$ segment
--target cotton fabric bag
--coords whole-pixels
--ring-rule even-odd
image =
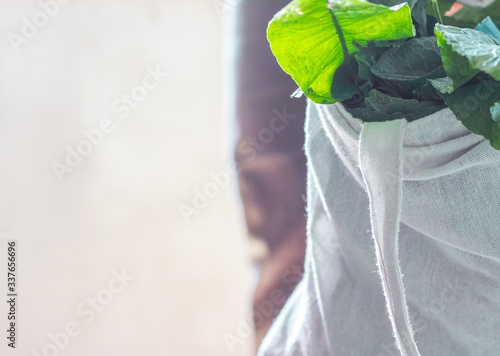
[[[364,123],[350,115],[341,104],[317,105],[309,102],[306,123],[306,153],[308,162],[308,241],[304,277],[274,323],[259,351],[259,356],[295,355],[316,356],[361,356],[500,355],[500,152],[492,148],[487,140],[471,132],[447,109],[409,123],[404,119],[385,122]]]

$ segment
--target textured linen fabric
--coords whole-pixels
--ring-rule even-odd
[[[308,160],[308,241],[304,277],[278,317],[259,350],[259,356],[292,355],[320,356],[325,355],[345,356],[436,355],[500,355],[500,151],[494,150],[484,138],[468,131],[448,109],[409,123],[403,120],[380,123],[363,123],[346,112],[341,104],[317,105],[308,103],[306,126],[306,153]]]

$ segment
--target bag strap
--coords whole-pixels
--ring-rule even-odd
[[[402,203],[403,160],[403,137],[406,126],[406,119],[384,122],[374,122],[364,123],[361,130],[359,144],[359,157],[360,167],[369,197],[372,234],[374,242],[378,272],[380,276],[388,312],[396,342],[402,356],[420,356],[419,351],[415,342],[410,321],[398,255],[398,243],[400,219]]]

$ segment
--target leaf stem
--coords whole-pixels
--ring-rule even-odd
[[[332,7],[328,6],[329,11],[331,15],[337,34],[338,34],[345,61],[350,61],[350,56],[342,30],[338,21],[338,20],[335,15],[334,10]]]
[[[438,19],[438,20],[440,24],[444,24],[439,8],[438,0],[432,0],[433,7],[435,12],[436,12]]]

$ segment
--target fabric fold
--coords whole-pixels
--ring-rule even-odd
[[[359,159],[360,167],[370,202],[370,217],[378,270],[381,280],[389,316],[398,348],[403,356],[416,356],[420,355],[414,339],[408,311],[398,253],[398,246],[399,228],[402,204],[403,158],[403,136],[407,120],[401,119],[387,122],[366,123],[362,126],[359,143]]]
[[[308,102],[305,150],[308,162],[307,212],[308,216],[307,242],[308,248],[304,278],[274,323],[259,352],[259,356],[324,356],[347,355],[393,356],[444,355],[449,356],[496,355],[500,349],[500,238],[500,184],[500,151],[494,150],[484,138],[467,130],[448,108],[413,122],[402,120],[378,123],[365,123],[351,116],[341,104],[319,105]]]

